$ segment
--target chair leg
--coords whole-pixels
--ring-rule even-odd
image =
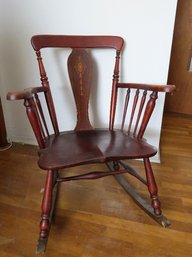
[[[53,224],[55,217],[55,209],[57,208],[55,208],[57,201],[57,197],[59,189],[59,184],[61,184],[57,182],[57,180],[59,177],[59,170],[55,171],[54,170],[53,183],[52,198],[52,206],[50,216],[50,222],[52,221]]]
[[[44,252],[46,247],[46,245],[48,238],[51,222],[52,203],[52,195],[54,184],[54,171],[50,170],[48,170],[45,184],[45,188],[43,197],[42,204],[41,209],[42,207],[42,212],[40,226],[40,232],[39,241],[37,247],[37,252],[40,253]]]
[[[162,211],[161,210],[161,205],[159,200],[158,197],[157,192],[158,194],[157,184],[156,184],[152,169],[151,164],[149,158],[144,158],[144,164],[146,173],[147,183],[148,188],[152,201],[152,206],[154,210],[155,215],[161,215]]]

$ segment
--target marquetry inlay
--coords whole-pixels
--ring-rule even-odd
[[[82,61],[81,56],[78,56],[77,61],[75,65],[75,69],[79,77],[80,89],[80,95],[83,96],[83,75],[85,71],[86,67],[86,66]]]

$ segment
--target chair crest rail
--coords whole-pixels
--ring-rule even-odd
[[[32,37],[31,42],[33,47],[35,51],[38,51],[43,48],[50,47],[59,47],[78,48],[113,48],[120,51],[122,49],[124,42],[123,38],[122,38],[118,36],[99,36],[69,35],[36,35]]]

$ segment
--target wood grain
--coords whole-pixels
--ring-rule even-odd
[[[192,4],[191,0],[187,0],[183,1],[182,0],[178,0],[177,12],[176,17],[172,49],[170,64],[169,70],[168,83],[175,84],[177,88],[176,92],[172,95],[167,95],[165,107],[167,111],[188,114],[192,114],[192,106],[191,102],[192,96],[192,72],[189,72],[189,63],[191,59],[192,55]]]
[[[123,165],[118,163],[119,160],[139,159],[144,158],[144,163],[147,182],[148,189],[151,197],[152,207],[147,205],[140,195],[132,193],[134,189],[125,179],[124,182],[117,180],[133,198],[138,198],[137,202],[153,217],[165,227],[170,224],[164,216],[161,216],[161,211],[160,202],[157,195],[157,188],[149,158],[156,154],[156,149],[146,143],[146,139],[142,140],[144,134],[155,106],[159,91],[170,92],[174,90],[175,86],[144,85],[124,83],[119,83],[120,54],[123,44],[123,38],[112,36],[82,36],[40,35],[32,37],[32,44],[36,53],[40,74],[40,78],[42,85],[45,98],[54,133],[52,136],[45,137],[49,134],[38,94],[43,91],[38,88],[27,90],[24,94],[20,93],[9,93],[7,98],[11,100],[24,98],[24,104],[26,108],[27,115],[40,148],[38,161],[39,167],[48,171],[44,192],[42,206],[42,219],[40,223],[40,236],[37,248],[37,253],[44,252],[47,241],[50,228],[52,213],[54,213],[52,206],[56,206],[51,199],[56,199],[56,188],[58,188],[54,183],[86,178],[93,179],[124,172],[121,168]],[[58,126],[57,117],[51,92],[48,79],[41,54],[40,49],[47,47],[71,47],[72,51],[68,59],[68,70],[77,110],[77,123],[74,131],[60,132]],[[88,113],[88,108],[92,77],[92,59],[85,48],[96,48],[116,48],[116,53],[114,67],[110,109],[109,130],[94,130],[90,123]],[[132,88],[136,91],[132,106],[130,119],[127,132],[120,130],[114,130],[114,125],[118,91],[121,90],[128,90]],[[59,170],[85,164],[102,163],[108,166],[107,162],[112,162],[111,173],[92,171],[83,175],[74,175],[55,180]],[[125,119],[128,102],[126,99],[125,104],[122,125]],[[148,90],[152,91],[144,108],[145,98]],[[143,96],[139,100],[140,90],[143,91]],[[134,129],[132,126],[136,118],[136,125]],[[138,108],[138,114],[136,110],[139,102]],[[81,167],[78,171],[82,172]],[[139,128],[138,125],[141,117]]]
[[[78,181],[68,182],[61,186],[59,198],[57,205],[55,222],[52,227],[45,257],[80,257],[119,257],[182,257],[187,257],[191,256],[192,234],[192,202],[191,198],[192,192],[192,119],[186,116],[179,116],[167,113],[164,118],[161,145],[161,164],[153,164],[154,171],[159,188],[159,194],[164,212],[172,222],[172,226],[168,229],[162,228],[147,216],[128,196],[112,177],[105,178],[95,181]],[[38,231],[42,193],[46,173],[38,168],[36,164],[36,147],[25,145],[14,144],[13,148],[0,154],[0,227],[0,256],[19,257],[24,256],[28,257],[39,256],[35,254]],[[141,194],[146,195],[146,187],[132,178],[132,183],[136,185]],[[69,169],[66,175],[76,175],[83,167]],[[136,169],[144,169],[141,161],[130,161]],[[103,165],[90,165],[91,170],[106,170]]]

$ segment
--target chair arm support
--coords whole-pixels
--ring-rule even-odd
[[[21,91],[13,92],[9,92],[7,95],[7,100],[19,100],[24,99],[24,100],[32,98],[34,94],[42,92],[47,92],[47,88],[40,86],[42,87],[33,87],[27,88]]]
[[[162,92],[169,93],[174,91],[176,87],[173,85],[155,85],[147,84],[131,83],[117,83],[117,88],[130,88],[146,90],[157,92]]]

